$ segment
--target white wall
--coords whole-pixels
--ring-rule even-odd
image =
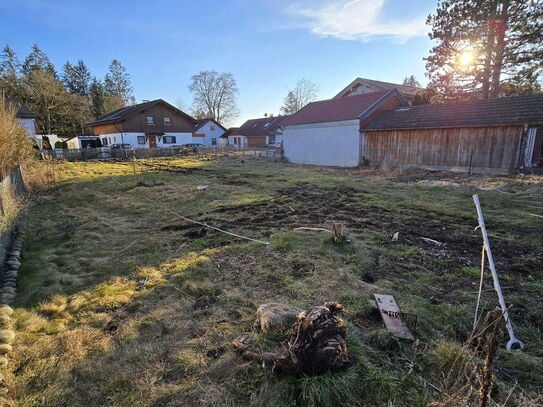
[[[248,141],[246,136],[238,135],[234,135],[232,136],[228,136],[228,145],[239,147],[242,147],[247,146],[248,142]],[[238,138],[238,144],[235,143],[235,138]]]
[[[202,127],[194,133],[201,134],[201,133],[205,134],[205,137],[194,137],[192,141],[194,143],[198,143],[203,144],[206,146],[212,146],[212,139],[215,138],[217,143],[216,145],[219,145],[219,139],[222,134],[224,134],[224,130],[214,122],[206,122]]]
[[[286,126],[283,131],[283,142],[285,157],[293,163],[327,166],[354,167],[359,165],[359,145],[360,141],[359,120],[348,120],[350,121],[333,122],[291,126]]]
[[[35,140],[36,139],[35,120],[36,119],[22,118],[17,118],[18,122],[24,127],[29,137],[30,137]]]
[[[145,136],[145,133],[141,132],[125,132],[121,133],[117,133],[102,135],[100,137],[103,145],[105,145],[103,141],[106,137],[108,140],[108,146],[112,144],[130,144],[134,148],[149,148],[149,143],[147,139],[145,144],[138,144],[138,136]],[[179,145],[191,143],[193,142],[192,133],[188,132],[183,133],[179,132],[169,132],[160,137],[156,136],[157,147],[169,147],[175,145]],[[164,143],[164,136],[175,136],[176,138],[175,143]]]

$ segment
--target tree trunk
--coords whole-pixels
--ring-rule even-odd
[[[503,0],[501,3],[501,9],[499,15],[500,19],[495,21],[495,27],[497,40],[496,43],[496,48],[494,60],[492,76],[492,83],[489,98],[496,98],[499,96],[500,88],[500,77],[503,64],[503,58],[505,47],[505,34],[508,22],[510,0]]]
[[[482,99],[489,99],[490,90],[491,64],[494,50],[495,46],[495,26],[497,11],[499,0],[495,0],[490,7],[492,7],[489,13],[489,17],[487,27],[487,33],[486,48],[484,65],[481,91],[482,93]]]

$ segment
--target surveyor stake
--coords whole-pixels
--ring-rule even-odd
[[[508,312],[502,292],[499,280],[495,266],[485,225],[478,195],[474,193],[473,198],[477,210],[479,226],[481,230],[484,242],[484,248],[486,252],[489,263],[489,267],[492,273],[494,284],[494,288],[497,293],[508,333],[510,338],[506,346],[507,350],[511,350],[513,345],[517,344],[522,349],[524,348],[524,344],[520,340],[515,337],[513,327],[509,318]]]

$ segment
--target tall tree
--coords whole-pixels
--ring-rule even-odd
[[[541,33],[543,29],[543,0],[440,0],[436,12],[427,18],[427,24],[431,26],[430,38],[437,42],[426,59],[426,67],[431,86],[441,93],[445,99],[472,98],[493,98],[520,91],[527,92],[539,91],[543,64],[543,47],[541,47]]]
[[[104,88],[108,100],[106,104],[110,104],[107,106],[113,110],[128,105],[132,96],[132,89],[130,77],[125,68],[120,61],[115,59],[111,63],[104,79]]]
[[[106,95],[104,86],[102,82],[95,77],[93,77],[90,87],[90,92],[92,103],[92,115],[95,119],[105,114],[106,113],[105,106],[105,101]]]
[[[19,73],[21,65],[14,50],[10,46],[6,44],[0,55],[0,92],[4,94],[4,95],[13,99],[20,99],[21,95],[20,92]]]
[[[410,75],[405,77],[402,83],[402,85],[407,86],[419,88],[421,88],[421,84],[420,83],[414,75]]]
[[[293,89],[289,90],[283,101],[283,105],[279,108],[281,113],[287,115],[294,114],[308,103],[317,99],[318,85],[312,81],[307,79],[299,79]]]
[[[236,99],[239,91],[235,79],[231,73],[219,73],[215,71],[200,71],[199,73],[192,76],[190,85],[188,87],[193,97],[193,103],[192,105],[193,113],[204,113],[204,115],[221,123],[227,124],[238,116],[239,112],[237,108]]]
[[[25,59],[22,65],[22,71],[23,75],[29,75],[32,71],[41,70],[47,71],[56,76],[56,72],[54,66],[47,55],[40,49],[38,45],[34,44],[30,53]]]
[[[70,93],[77,94],[83,96],[89,95],[92,77],[90,71],[82,60],[78,60],[74,66],[67,61],[63,68],[62,79],[66,89]]]

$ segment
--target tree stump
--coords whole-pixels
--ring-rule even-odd
[[[342,243],[345,241],[344,228],[342,224],[340,223],[335,223],[333,224],[332,225],[332,232],[334,236],[334,241],[337,243]]]

